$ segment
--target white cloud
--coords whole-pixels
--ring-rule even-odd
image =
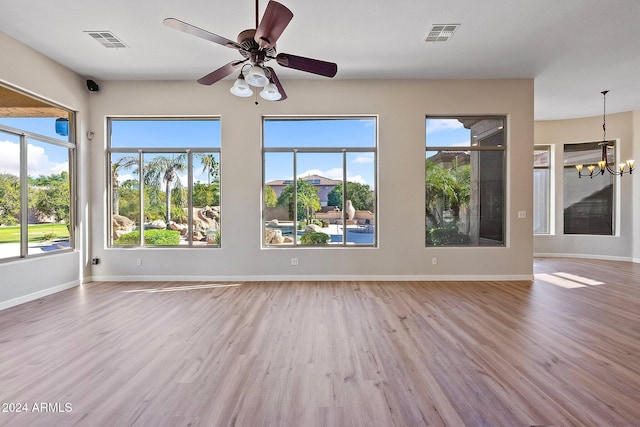
[[[134,180],[137,181],[138,179],[137,175],[135,176],[132,174],[126,174],[122,175],[118,175],[118,182],[121,184],[126,181],[130,180]]]
[[[464,126],[456,119],[429,119],[427,122],[426,134],[446,130],[452,130],[461,128]]]
[[[374,156],[371,152],[370,154],[365,154],[356,158],[352,161],[352,163],[365,164],[373,163],[374,161]]]
[[[4,140],[6,141],[0,141],[0,152],[3,154],[0,157],[0,173],[6,173],[15,175],[19,175],[19,152],[20,154],[19,144],[10,141]]]
[[[360,184],[365,185],[367,184],[366,180],[360,175],[355,175],[357,176],[347,176],[347,181],[350,182],[355,182]]]
[[[63,171],[69,171],[69,166],[68,161],[57,163],[50,160],[43,147],[33,145],[29,144],[27,148],[28,164],[28,172],[31,177],[46,176],[53,174],[58,174]],[[9,173],[15,175],[19,175],[19,170],[20,148],[19,143],[8,141],[0,141],[0,151],[2,155],[0,158],[0,173]]]

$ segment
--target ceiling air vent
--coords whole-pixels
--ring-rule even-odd
[[[84,31],[88,34],[94,39],[102,45],[107,48],[126,48],[127,46],[110,31]]]
[[[444,42],[449,40],[453,35],[458,28],[459,28],[460,24],[434,24],[425,38],[425,42]]]

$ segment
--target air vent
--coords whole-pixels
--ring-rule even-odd
[[[460,26],[460,24],[434,24],[425,38],[425,42],[444,42],[449,40]]]
[[[94,39],[102,45],[107,48],[126,48],[127,46],[110,31],[84,31],[88,34]]]

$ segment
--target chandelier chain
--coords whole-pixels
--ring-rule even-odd
[[[603,142],[606,142],[606,95],[608,91],[604,91],[600,92],[603,94]]]

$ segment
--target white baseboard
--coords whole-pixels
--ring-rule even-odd
[[[0,310],[2,310],[35,300],[42,297],[46,296],[78,286],[82,283],[78,280],[67,283],[49,288],[29,294],[9,300],[0,302]]]
[[[300,275],[236,276],[148,276],[93,276],[85,278],[82,282],[86,283],[92,281],[96,282],[117,281],[131,282],[134,281],[155,281],[159,282],[166,281],[207,281],[228,282],[237,281],[241,282],[264,281],[533,281],[533,275],[494,275],[490,276],[486,275]]]
[[[566,253],[534,253],[534,258],[569,258],[588,259],[592,259],[612,261],[616,261],[633,262],[640,263],[640,261],[630,257],[609,256],[605,255],[586,254]]]

